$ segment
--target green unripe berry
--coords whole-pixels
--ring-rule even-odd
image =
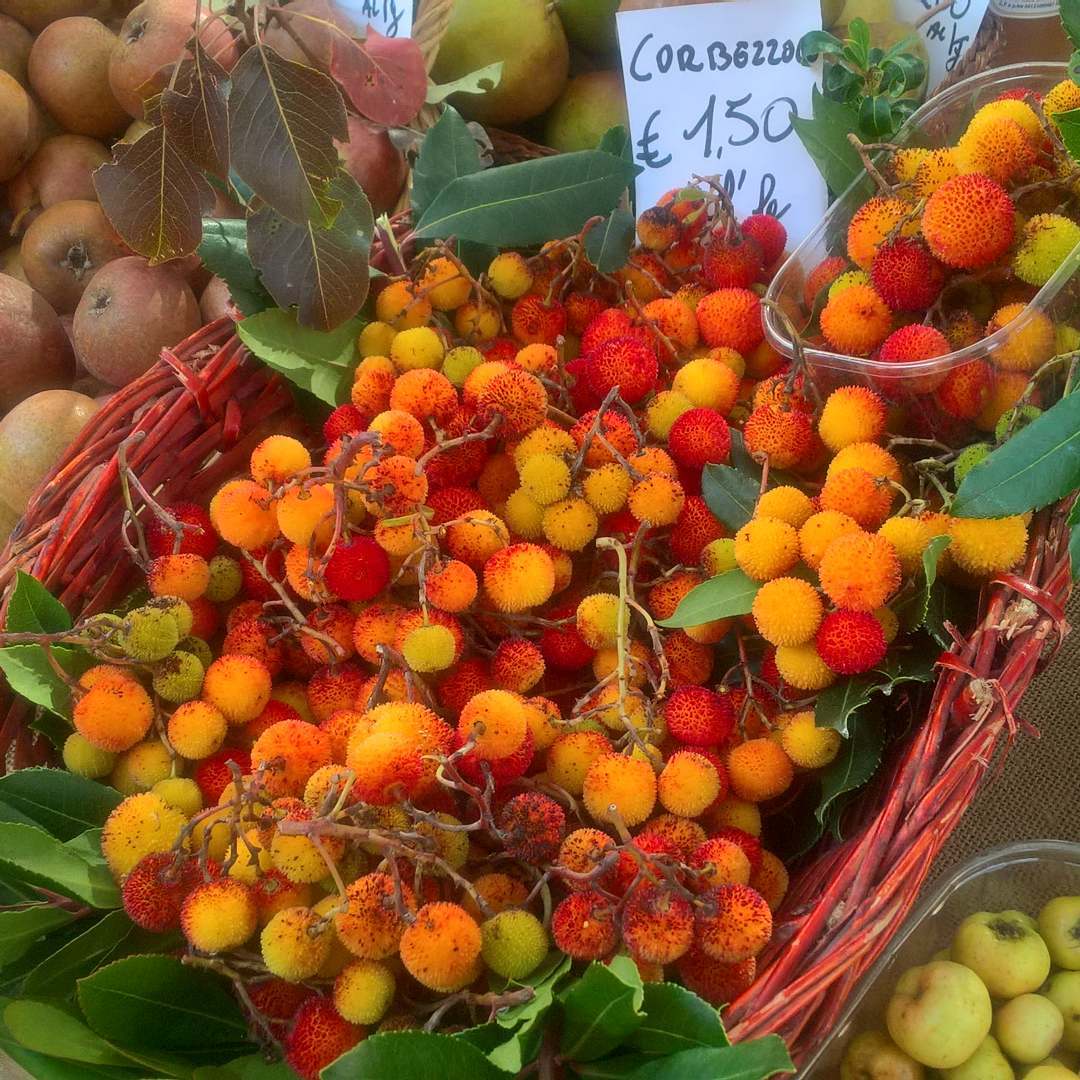
[[[210,579],[204,595],[209,600],[216,603],[229,601],[239,593],[243,582],[240,564],[234,559],[225,555],[216,555],[209,562]]]
[[[459,388],[463,386],[469,374],[484,361],[483,355],[474,346],[458,346],[448,351],[443,359],[442,372],[452,384]]]
[[[481,926],[483,960],[492,971],[508,979],[522,979],[536,969],[546,956],[549,948],[548,935],[543,925],[532,913],[519,909],[508,909],[485,921]]]
[[[173,704],[177,704],[194,699],[201,692],[205,671],[204,666],[197,656],[191,653],[177,650],[160,662],[155,669],[152,680],[153,689],[165,701]]]
[[[171,776],[173,765],[173,760],[167,747],[155,737],[131,747],[119,755],[109,780],[110,784],[125,796],[148,791],[158,782]]]
[[[965,448],[956,458],[953,468],[955,482],[958,486],[973,468],[987,458],[992,451],[992,447],[986,443],[976,443]]]
[[[119,636],[119,644],[129,658],[137,661],[150,662],[162,660],[174,650],[180,639],[177,621],[168,608],[146,606],[131,611],[125,620]]]
[[[200,637],[188,636],[181,639],[177,647],[177,652],[184,652],[192,654],[198,658],[204,669],[209,667],[215,658],[209,645]]]
[[[189,818],[203,809],[204,804],[201,790],[193,779],[180,777],[171,777],[159,781],[152,786],[151,791],[159,796],[167,805],[176,809]]]
[[[1037,287],[1044,285],[1065,261],[1080,242],[1080,227],[1070,219],[1058,214],[1044,213],[1033,216],[1024,227],[1013,263],[1013,271],[1020,280]]]
[[[99,779],[109,774],[115,765],[117,754],[99,749],[87,741],[81,734],[74,732],[65,739],[62,756],[65,767],[74,774],[92,779]]]
[[[190,607],[183,599],[172,596],[162,596],[149,599],[145,607],[168,612],[176,622],[179,637],[184,638],[190,633],[193,625],[194,617]]]
[[[995,427],[995,440],[1000,443],[1006,440],[1042,414],[1042,409],[1032,405],[1023,405],[1009,410],[1000,417]]]
[[[734,569],[737,565],[735,557],[735,542],[733,538],[722,538],[710,542],[703,550],[701,560],[703,568],[709,576],[714,577]]]

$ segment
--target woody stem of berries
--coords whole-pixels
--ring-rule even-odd
[[[784,384],[785,393],[789,397],[797,390],[808,389],[815,403],[815,410],[819,413],[823,405],[820,393],[807,363],[801,334],[796,328],[788,312],[773,300],[763,296],[760,301],[762,307],[781,323],[788,337],[793,353],[790,366]]]
[[[883,195],[895,196],[895,188],[885,178],[877,168],[872,159],[869,152],[871,144],[864,144],[854,132],[850,132],[846,137],[858,155],[866,171],[872,178]]]
[[[449,439],[440,438],[440,432],[436,432],[436,444],[425,452],[417,460],[416,470],[418,475],[430,460],[440,454],[473,442],[486,441],[493,437],[503,422],[502,414],[496,414],[486,427],[482,431],[471,432]]]
[[[433,1011],[424,1026],[424,1031],[435,1031],[446,1013],[456,1005],[463,1004],[488,1010],[488,1022],[493,1021],[500,1010],[528,1003],[535,997],[535,990],[531,987],[524,987],[519,989],[498,993],[491,992],[480,994],[468,991],[460,991],[449,996],[435,1005]]]
[[[631,283],[626,282],[623,290],[627,303],[633,307],[638,318],[664,347],[672,360],[678,360],[679,353],[677,348],[667,335],[663,333],[655,319],[645,314],[643,305],[638,299]]]

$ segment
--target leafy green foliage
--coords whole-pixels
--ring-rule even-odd
[[[103,863],[91,862],[41,828],[17,822],[0,821],[0,876],[21,882],[42,887],[83,902],[95,908],[114,908],[120,905],[120,892]]]
[[[125,1066],[132,1063],[83,1023],[58,1006],[40,1001],[22,1000],[10,1003],[5,1009],[3,1016],[4,1024],[18,1042],[28,1049],[73,1061],[96,1065]]]
[[[617,207],[601,223],[594,227],[586,234],[585,243],[586,254],[600,273],[611,273],[625,265],[635,238],[636,223],[633,214],[623,207]]]
[[[356,353],[356,338],[361,324],[356,319],[327,332],[312,330],[300,325],[294,315],[278,309],[271,309],[249,317],[237,325],[237,333],[247,347],[270,367],[298,386],[330,405],[336,405],[340,389],[349,376]]]
[[[842,194],[861,174],[863,169],[861,159],[847,135],[859,133],[859,117],[853,106],[827,98],[815,87],[812,93],[812,117],[791,117],[794,129],[819,170],[829,189],[835,195]]]
[[[560,995],[564,1018],[561,1031],[560,1052],[563,1057],[575,1061],[590,1061],[605,1056],[625,1041],[640,1025],[643,1015],[644,988],[637,967],[629,957],[621,956],[613,959],[609,965],[592,962],[581,977]]]
[[[698,1046],[724,1047],[729,1044],[718,1010],[685,988],[673,983],[649,983],[644,986],[643,1006],[645,1018],[632,1033],[626,1043],[643,1052],[655,1054],[673,1054]]]
[[[754,599],[761,585],[737,568],[709,579],[694,588],[683,598],[675,612],[669,619],[659,621],[658,625],[668,628],[681,628],[700,625],[713,620],[749,613]]]
[[[205,266],[227,283],[233,301],[243,315],[251,315],[268,307],[273,303],[249,257],[247,245],[247,225],[244,220],[207,218],[203,220],[202,238],[197,251]]]
[[[492,1064],[483,1052],[464,1040],[451,1036],[414,1031],[405,1031],[371,1036],[322,1071],[323,1080],[354,1080],[357,1076],[369,1080],[399,1080],[404,1077],[437,1076],[445,1080],[505,1080],[507,1074]]]
[[[414,214],[419,221],[436,197],[454,180],[480,171],[483,168],[477,144],[465,122],[453,107],[446,106],[438,120],[425,135],[413,171],[411,199]]]
[[[1080,499],[1071,508],[1067,523],[1070,529],[1069,550],[1072,576],[1074,580],[1080,580]]]
[[[1006,441],[964,477],[951,508],[951,513],[960,517],[999,517],[1024,513],[1039,509],[1065,497],[1080,487],[1080,394],[1072,394],[1063,398]]]
[[[760,493],[760,482],[744,470],[723,464],[710,464],[705,467],[702,477],[702,495],[709,508],[729,529],[736,531],[750,520]]]
[[[0,910],[0,969],[23,956],[40,938],[71,922],[75,917],[73,912],[45,903],[39,903],[16,910]]]
[[[1061,20],[1066,33],[1075,48],[1080,49],[1080,0],[1060,0],[1059,9]]]
[[[1071,157],[1075,160],[1080,160],[1080,108],[1055,114],[1054,120],[1058,128],[1063,142]]]
[[[837,758],[826,768],[821,777],[821,799],[816,812],[817,820],[824,824],[830,809],[839,798],[864,786],[875,773],[880,763],[885,741],[883,720],[876,710],[866,710],[859,715],[850,736],[844,740]]]
[[[528,246],[577,233],[590,217],[609,214],[639,169],[623,160],[598,149],[537,159],[465,175],[451,181],[433,199],[417,222],[416,235],[424,239],[450,236],[503,247]]]
[[[932,538],[923,552],[920,571],[910,596],[895,605],[894,610],[905,629],[912,630],[925,627],[929,629],[928,622],[931,600],[937,578],[938,565],[945,550],[951,542],[951,538],[947,534]]]
[[[71,840],[88,830],[102,825],[110,812],[121,800],[121,795],[115,789],[60,769],[42,768],[19,769],[0,778],[0,820],[19,821],[39,826],[61,840]]]

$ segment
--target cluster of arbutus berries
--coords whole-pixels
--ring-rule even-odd
[[[1050,359],[1080,348],[1080,330],[1054,321],[1046,305],[1030,304],[1080,243],[1080,167],[1061,143],[1054,117],[1080,106],[1080,86],[1068,78],[1040,97],[1025,89],[1010,90],[978,109],[955,144],[936,148],[904,147],[888,152],[878,191],[855,212],[837,251],[809,270],[794,307],[817,324],[807,343],[850,356],[868,357],[885,365],[932,361],[998,334],[993,347],[973,359],[912,374],[893,393],[907,398],[910,434],[934,434],[957,446],[970,441],[971,431],[993,433],[1002,416],[1022,404],[1022,420],[1037,414],[1038,396],[1028,384]],[[971,464],[990,451],[987,445],[972,455]]]
[[[676,978],[713,1003],[730,1002],[750,986],[788,882],[783,862],[762,847],[762,807],[837,756],[840,735],[815,723],[812,695],[840,676],[873,668],[901,628],[889,605],[909,587],[931,537],[950,534],[949,572],[972,579],[1015,564],[1026,546],[1025,521],[954,521],[930,503],[935,488],[902,494],[903,462],[889,450],[889,402],[867,387],[837,388],[822,405],[762,339],[759,287],[784,250],[784,226],[765,214],[736,223],[717,194],[690,187],[640,215],[638,248],[614,276],[593,270],[581,235],[527,257],[506,251],[476,281],[446,248],[429,249],[407,277],[386,280],[360,338],[351,401],[329,415],[319,455],[293,436],[271,435],[252,450],[249,475],[225,482],[208,505],[146,506],[144,544],[147,604],[81,622],[65,638],[88,644],[100,662],[79,678],[64,760],[70,770],[111,783],[126,796],[104,825],[102,851],[139,926],[184,931],[190,955],[232,975],[259,1036],[283,1042],[287,1061],[306,1078],[373,1030],[460,1020],[507,999],[554,948],[582,962],[628,951],[647,979]],[[703,468],[730,461],[734,427],[765,471],[753,518],[732,536],[701,496]],[[698,585],[736,567],[760,586],[751,615],[672,630],[662,625]],[[796,478],[769,486],[769,467]]]

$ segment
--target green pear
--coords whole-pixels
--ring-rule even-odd
[[[861,18],[868,23],[872,23],[894,18],[894,0],[846,0],[839,15],[835,20],[836,23],[849,24],[854,18]]]
[[[558,97],[567,81],[569,62],[568,44],[560,20],[547,0],[456,0],[431,76],[438,83],[447,83],[495,62],[503,63],[499,85],[483,94],[453,94],[452,102],[467,118],[502,127],[513,126],[544,112]]]
[[[962,920],[951,945],[951,959],[973,970],[983,981],[992,996],[1006,999],[1037,990],[1045,981],[1050,971],[1050,954],[1033,919],[1020,911],[1005,911],[1000,913],[978,912]]]
[[[1024,1074],[1024,1080],[1078,1080],[1078,1074],[1059,1063],[1050,1062],[1041,1064]]]
[[[939,1069],[951,1068],[963,1063],[974,1053],[990,1031],[993,1017],[990,996],[984,984],[971,969],[951,961],[934,961],[926,965],[910,969],[902,975],[887,1006],[886,1020],[889,1033],[900,1048],[922,1064]]]
[[[1062,896],[1049,901],[1039,913],[1038,926],[1048,946],[1052,960],[1056,966],[1072,971],[1080,971],[1080,896]]]
[[[872,1031],[859,1035],[849,1045],[841,1065],[840,1080],[924,1080],[925,1074],[923,1066],[899,1049],[884,1032]]]
[[[845,4],[845,0],[821,0],[822,29],[828,30],[832,28],[839,20],[843,12]]]
[[[1037,1064],[1049,1055],[1061,1040],[1064,1028],[1064,1020],[1061,1012],[1055,1004],[1046,997],[1035,994],[1022,994],[1000,1007],[994,1015],[993,1032],[1004,1052],[1015,1061],[1024,1064]]]
[[[545,144],[561,152],[568,152],[595,148],[603,134],[612,126],[628,124],[627,106],[621,74],[614,71],[598,71],[580,75],[570,80],[562,94],[546,117]]]
[[[1080,1052],[1080,972],[1070,971],[1060,971],[1053,975],[1045,992],[1047,998],[1055,1004],[1062,1013],[1064,1021],[1064,1031],[1062,1045],[1069,1052]]]
[[[557,10],[567,36],[572,44],[590,53],[605,54],[613,52],[617,43],[615,15],[620,5],[620,0],[557,0]]]
[[[1015,1073],[993,1036],[988,1036],[970,1058],[958,1066],[944,1070],[942,1074],[943,1080],[1015,1080]]]

